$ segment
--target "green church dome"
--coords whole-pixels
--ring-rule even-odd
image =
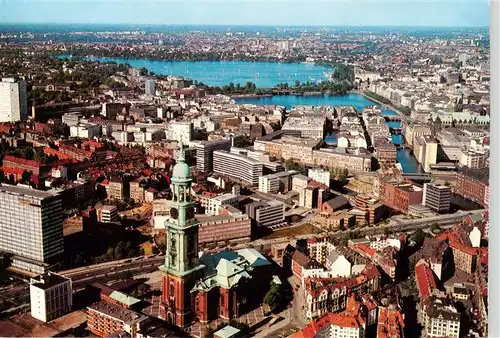
[[[180,179],[182,180],[191,178],[191,174],[190,169],[188,165],[185,161],[185,156],[182,141],[180,144],[180,149],[177,161],[173,169],[172,179]]]

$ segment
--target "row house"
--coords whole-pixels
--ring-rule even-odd
[[[381,283],[381,275],[377,267],[373,264],[368,264],[358,276],[351,278],[310,278],[305,281],[305,290],[306,310],[306,318],[310,319],[315,318],[319,318],[327,313],[343,311],[346,305],[347,296],[353,292],[359,294],[370,293],[379,290]]]

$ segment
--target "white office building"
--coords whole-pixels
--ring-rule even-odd
[[[26,84],[25,80],[18,77],[5,77],[0,82],[0,123],[9,122],[16,122],[26,118],[28,114],[28,110],[26,88]]]
[[[308,176],[312,179],[329,187],[330,185],[330,171],[319,168],[308,169]]]
[[[213,172],[220,175],[226,176],[233,179],[253,185],[259,185],[259,177],[262,176],[263,170],[263,163],[247,156],[228,152],[229,151],[215,151],[213,154]]]
[[[230,205],[234,207],[238,207],[238,196],[231,194],[227,193],[229,194],[225,194],[217,196],[208,200],[208,206],[205,211],[205,214],[215,215],[219,215],[219,211],[222,206],[226,205]]]
[[[213,155],[214,151],[221,150],[230,150],[231,146],[231,139],[219,139],[221,140],[207,141],[203,141],[196,144],[196,165],[198,170],[209,173],[213,171]]]
[[[156,85],[155,80],[151,79],[147,79],[145,83],[145,93],[146,95],[150,95],[155,96],[156,92]]]
[[[49,322],[57,318],[65,315],[71,312],[72,308],[73,295],[72,294],[72,279],[50,272],[46,274],[30,279],[30,295],[31,315],[32,317],[44,322]]]
[[[246,210],[247,214],[250,218],[254,220],[257,226],[262,226],[266,227],[278,224],[284,222],[285,205],[282,203],[274,200],[274,201],[263,202],[261,201],[250,204],[246,206]]]
[[[284,172],[279,172],[272,174],[259,177],[259,191],[265,193],[270,193],[275,194],[279,192],[284,193],[288,192],[291,188],[291,180],[292,174],[291,172],[283,171]]]
[[[12,265],[19,268],[38,273],[44,273],[50,266],[61,262],[64,250],[63,235],[62,201],[60,195],[18,186],[2,185],[0,187],[0,250],[13,254]]]
[[[192,139],[193,129],[193,125],[191,122],[181,121],[174,121],[169,124],[167,132],[167,139],[172,140],[185,144],[189,145]]]

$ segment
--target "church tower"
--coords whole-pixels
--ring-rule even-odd
[[[162,280],[161,317],[172,324],[183,327],[190,323],[194,312],[192,308],[191,291],[203,267],[198,261],[198,224],[194,216],[194,204],[190,195],[192,180],[189,167],[186,162],[182,142],[181,144],[177,162],[173,170],[171,181],[172,199],[169,219],[165,222],[166,234],[166,252],[164,265],[159,268],[163,273]]]

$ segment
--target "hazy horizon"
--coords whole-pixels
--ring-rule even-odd
[[[186,0],[182,2],[164,0],[160,1],[151,0],[146,2],[110,0],[106,1],[94,0],[67,0],[63,2],[48,0],[30,0],[21,2],[13,0],[3,0],[1,11],[2,25],[36,25],[40,24],[55,25],[121,25],[206,26],[255,26],[278,27],[398,27],[407,28],[416,27],[445,28],[487,28],[489,24],[489,0],[453,1],[448,0],[434,1],[425,0],[417,1],[396,0],[384,1],[373,0],[297,1],[287,3],[281,0],[271,0],[267,2],[236,0],[231,2],[223,1],[200,1]]]

